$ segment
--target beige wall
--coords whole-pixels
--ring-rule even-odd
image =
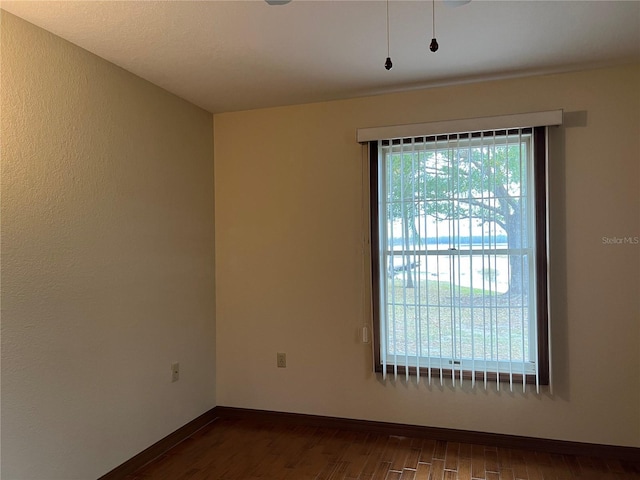
[[[2,11],[1,53],[2,323],[2,479],[95,479],[215,405],[214,348],[214,240],[212,115],[55,36]],[[181,381],[170,383],[170,363],[181,362]]]
[[[450,87],[351,100],[215,115],[217,346],[217,403],[221,405],[356,418],[608,444],[640,447],[640,245],[603,245],[602,237],[640,236],[640,67],[636,66]],[[555,386],[554,395],[418,385],[414,381],[384,382],[372,373],[370,346],[358,342],[357,330],[366,322],[363,271],[362,147],[355,142],[355,129],[365,127],[557,109],[568,111],[566,126],[554,132],[551,177],[552,320]],[[276,369],[277,351],[288,353],[288,369]]]

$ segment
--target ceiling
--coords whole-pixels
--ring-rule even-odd
[[[450,8],[440,0],[435,1],[436,36],[441,47],[436,54],[427,48],[432,36],[432,2],[390,0],[390,49],[394,67],[389,72],[383,67],[387,55],[386,1],[294,0],[287,5],[270,6],[261,0],[203,1],[1,1],[2,8],[76,44],[214,113],[330,100],[455,83],[572,70],[640,61],[640,1],[562,1],[522,0],[500,1],[475,0],[457,8]]]

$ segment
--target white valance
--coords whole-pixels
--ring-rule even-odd
[[[475,118],[411,124],[362,128],[357,130],[357,142],[363,143],[375,140],[418,137],[467,132],[489,131],[518,128],[561,125],[563,121],[563,110],[558,110]]]

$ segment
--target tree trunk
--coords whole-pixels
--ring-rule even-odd
[[[509,288],[508,293],[515,295],[520,295],[526,292],[526,286],[523,280],[524,267],[521,255],[509,255],[509,261],[510,269]],[[520,249],[523,245],[523,234],[521,220],[521,215],[519,211],[517,211],[506,217],[506,231],[508,239],[508,247],[511,249]]]
[[[413,274],[411,266],[411,258],[408,252],[410,250],[409,233],[410,231],[408,214],[403,215],[403,226],[404,234],[403,234],[405,249],[405,257],[403,261],[404,265],[403,269],[405,277],[405,288],[413,288],[414,286]]]

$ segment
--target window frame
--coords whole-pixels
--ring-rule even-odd
[[[419,372],[421,377],[458,379],[486,382],[507,382],[546,385],[550,385],[548,265],[548,214],[547,163],[548,159],[547,144],[548,127],[536,126],[531,128],[533,151],[531,157],[533,164],[534,211],[535,271],[535,294],[537,350],[537,375],[531,374],[522,374],[491,371],[465,370],[424,365],[420,367]],[[373,329],[374,372],[383,373],[383,364],[381,356],[381,321],[380,316],[381,302],[380,237],[380,220],[378,211],[379,197],[379,177],[378,139],[369,141],[369,183],[371,266],[371,282]],[[417,367],[397,364],[386,364],[386,373],[407,376],[416,376]],[[488,133],[496,133],[501,130],[496,130]],[[447,360],[440,358],[440,363]],[[471,136],[473,132],[466,132]]]

